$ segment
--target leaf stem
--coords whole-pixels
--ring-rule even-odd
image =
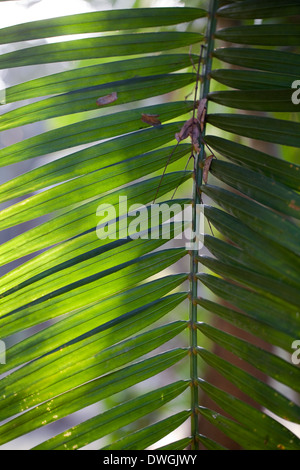
[[[198,284],[196,276],[198,272],[198,262],[197,260],[198,250],[192,250],[190,262],[190,290],[191,294],[190,307],[190,314],[189,318],[190,322],[190,367],[191,389],[191,434],[193,438],[191,446],[192,450],[198,450],[199,448],[197,437],[199,433],[199,427],[197,411],[199,404],[199,395],[197,382],[198,378],[198,367],[196,349],[198,345],[197,331],[196,324],[198,320],[197,315],[197,304],[195,300],[198,294],[197,290]],[[212,52],[214,44],[213,38],[216,27],[216,12],[218,5],[218,0],[211,0],[210,3],[206,41],[205,47],[201,46],[204,50],[204,62],[203,79],[200,90],[200,95],[199,100],[206,97],[209,91],[210,80],[209,75],[211,69],[212,57]],[[202,183],[203,173],[203,165],[205,160],[205,156],[203,139],[199,139],[199,143],[200,151],[196,157],[195,172],[195,176],[193,188],[192,227],[193,233],[196,233],[197,223],[197,205],[203,203],[199,189]],[[206,132],[204,126],[203,134]]]

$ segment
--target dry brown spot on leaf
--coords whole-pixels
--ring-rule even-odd
[[[146,123],[154,126],[161,125],[161,123],[159,119],[158,120],[159,115],[153,114],[142,114],[141,120]]]
[[[300,211],[300,207],[295,204],[295,200],[291,200],[289,204],[289,207],[293,209],[298,211],[299,209]]]
[[[117,100],[117,93],[115,92],[111,92],[113,93],[104,96],[97,99],[96,104],[99,106],[103,106],[112,103]]]

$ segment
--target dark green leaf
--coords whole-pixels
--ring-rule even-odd
[[[300,300],[299,289],[290,287],[279,281],[263,275],[255,273],[251,270],[245,267],[235,266],[205,256],[201,256],[199,260],[202,264],[214,272],[228,278],[235,280],[241,284],[248,286],[265,295],[271,297],[277,297],[282,300],[296,306],[300,306]]]
[[[231,415],[234,419],[242,424],[246,428],[252,431],[253,434],[261,437],[262,441],[261,442],[260,449],[264,446],[271,449],[276,450],[282,446],[286,449],[291,449],[295,450],[300,448],[300,440],[290,431],[276,420],[246,403],[207,382],[200,380],[199,383],[200,387],[225,411]]]
[[[294,45],[300,45],[300,25],[296,24],[268,24],[266,25],[239,26],[222,29],[216,32],[215,37],[224,41],[242,44],[261,45],[289,46]]]
[[[69,391],[67,394],[63,394],[58,396],[49,402],[46,402],[29,410],[0,427],[1,444],[6,442],[20,435],[25,434],[38,427],[44,426],[49,423],[69,414],[76,410],[110,396],[131,386],[157,374],[171,366],[186,356],[187,352],[183,350],[178,349],[166,352],[101,377],[82,386]],[[19,403],[21,409],[25,410],[27,405],[26,401]]]
[[[153,444],[171,432],[178,427],[189,417],[190,413],[189,411],[182,411],[154,424],[140,430],[121,439],[110,445],[104,447],[100,450],[141,450]]]
[[[159,408],[182,393],[188,387],[188,382],[179,381],[158,389],[119,405],[72,428],[46,441],[34,448],[36,450],[73,450],[83,447],[92,442],[130,423]]]
[[[259,0],[244,0],[226,5],[218,9],[217,14],[221,17],[236,19],[249,19],[280,17],[296,15],[300,14],[299,0],[285,0],[285,3],[280,0],[265,0],[262,2]]]
[[[291,76],[287,74],[276,74],[269,72],[264,72],[249,70],[218,69],[211,71],[210,75],[213,79],[230,87],[245,90],[257,90],[268,89],[272,90],[281,88],[285,89],[289,88],[291,98],[291,82],[292,84]]]
[[[256,315],[247,311],[246,307],[244,307],[245,313],[224,306],[206,299],[201,298],[197,300],[197,304],[210,312],[215,314],[244,331],[247,331],[255,336],[284,349],[289,353],[291,352],[291,344],[293,340],[293,336],[272,327],[265,323],[264,322],[264,316],[258,311]]]
[[[223,47],[225,48],[216,49],[213,53],[214,56],[221,60],[238,66],[252,68],[258,70],[263,70],[281,74],[291,75],[291,84],[297,78],[299,78],[300,70],[300,58],[299,54],[290,52],[266,49],[242,48],[235,48]]]
[[[96,101],[100,97],[104,97],[113,93],[117,93],[117,100],[108,105],[110,106],[119,105],[163,94],[185,86],[196,80],[196,75],[184,73],[186,74],[169,74],[146,77],[134,78],[117,82],[100,85],[91,86],[87,88],[82,88],[60,95],[49,98],[24,106],[20,107],[1,116],[1,130],[5,130],[10,128],[56,117],[89,111],[97,110],[98,108]]]
[[[265,175],[298,191],[300,190],[300,166],[293,163],[290,163],[257,150],[251,147],[227,140],[217,136],[209,135],[205,137],[205,141],[214,149],[232,161],[245,166],[261,174]]]
[[[226,114],[211,114],[207,116],[207,122],[217,127],[232,133],[260,140],[300,148],[300,123],[291,121],[266,117],[257,116]]]
[[[299,406],[279,392],[268,385],[255,378],[248,373],[206,350],[198,348],[198,353],[205,362],[214,368],[246,394],[266,408],[282,418],[296,423],[300,423],[300,410]],[[253,433],[249,433],[249,437],[254,435]]]
[[[290,285],[299,286],[299,273],[300,265],[299,258],[292,252],[286,249],[264,236],[259,234],[245,225],[240,221],[227,213],[216,208],[205,206],[205,215],[216,228],[250,256],[253,257],[258,266],[263,265],[264,272],[269,272],[272,276],[285,282]]]
[[[266,208],[255,202],[246,198],[230,192],[222,188],[206,185],[202,187],[203,192],[210,197],[223,208],[233,215],[238,218],[253,230],[258,233],[265,236],[292,251],[300,253],[300,232],[299,228],[280,214],[270,211]]]
[[[97,349],[101,349],[100,343],[102,338],[104,346],[106,340],[112,333],[116,342],[125,338],[152,324],[178,305],[186,298],[186,293],[179,293],[167,296],[162,299],[157,299],[157,294],[150,291],[152,283],[148,283],[104,300],[100,304],[82,309],[69,315],[67,319],[63,319],[45,329],[15,345],[7,350],[7,355],[10,359],[9,364],[10,369],[16,366],[55,350],[64,348],[71,344],[76,344],[83,340],[89,345],[89,354],[93,354],[93,342]],[[34,364],[28,369],[22,369],[11,379],[20,381],[25,372],[27,376],[34,370]],[[150,303],[142,306],[137,295],[147,294],[147,287],[150,292],[145,299],[149,298]],[[68,364],[71,364],[70,354],[77,350],[75,346],[59,356],[59,361],[68,354]],[[35,364],[39,370],[39,377],[43,376],[40,364]],[[83,361],[83,351],[80,355]],[[118,301],[124,301],[120,305]],[[80,327],[80,335],[77,334]],[[76,353],[74,357],[76,365]],[[44,363],[48,363],[45,358]]]
[[[252,365],[277,381],[286,385],[292,389],[298,392],[300,391],[300,368],[273,354],[246,341],[208,325],[204,323],[197,324],[199,330],[206,336],[219,345],[228,350]]]
[[[132,29],[170,25],[185,22],[189,22],[206,15],[206,11],[196,8],[141,8],[137,9],[131,9],[99,11],[94,11],[91,13],[86,13],[30,22],[1,29],[0,36],[0,43],[2,44],[58,36],[85,33]]]
[[[162,451],[169,450],[184,450],[188,447],[191,442],[192,438],[190,437],[186,437],[188,438],[184,438],[178,441],[173,442],[162,447],[157,448],[154,450],[164,450]]]
[[[250,198],[275,210],[289,216],[300,218],[300,198],[299,194],[291,190],[280,183],[278,183],[272,179],[262,175],[257,174],[257,172],[240,167],[226,162],[213,160],[210,169],[210,170],[213,175],[222,181],[243,193]]]
[[[290,88],[283,90],[274,88],[271,90],[258,90],[236,91],[222,91],[209,93],[208,99],[224,106],[246,110],[250,110],[270,112],[296,112],[300,111],[299,107],[295,106],[291,99],[292,91]]]
[[[199,442],[201,442],[207,450],[229,450],[206,436],[202,435],[203,434],[198,434],[197,439],[198,437]]]
[[[76,68],[62,72],[49,75],[5,88],[5,97],[6,103],[32,98],[38,96],[52,95],[58,93],[66,93],[76,89],[106,84],[112,82],[146,76],[168,73],[187,67],[191,65],[191,60],[196,61],[198,56],[185,54],[163,54],[159,55],[142,57],[126,60],[110,62],[108,63]]]
[[[35,46],[7,53],[0,56],[0,67],[5,68],[18,67],[39,64],[68,61],[112,57],[118,57],[128,55],[132,55],[133,49],[135,54],[142,54],[178,48],[198,43],[202,40],[202,35],[197,33],[181,32],[175,32],[148,33],[120,34],[109,36],[95,37]]]
[[[300,334],[300,330],[298,322],[298,310],[287,303],[283,304],[256,293],[214,276],[206,274],[198,274],[197,276],[201,282],[220,297],[226,300],[229,304],[234,306],[244,312],[252,318],[256,319],[268,325],[272,328],[284,333],[292,338]]]
[[[182,114],[189,112],[193,107],[193,103],[189,102],[172,102],[138,108],[82,121],[45,132],[39,135],[29,138],[0,150],[0,165],[3,166],[46,154],[96,141],[139,130],[151,126],[141,121],[142,114],[158,114],[161,122],[168,121]],[[164,126],[154,128],[154,135],[164,134]],[[179,131],[184,122],[180,122],[177,124],[171,124],[175,132]]]

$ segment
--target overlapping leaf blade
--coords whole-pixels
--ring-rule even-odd
[[[141,9],[111,10],[65,16],[21,24],[1,29],[0,40],[1,44],[51,37],[75,34],[121,30],[153,27],[176,24],[183,22],[189,22],[206,15],[206,11],[196,8],[160,8],[159,12],[155,9]]]
[[[152,444],[156,442],[170,433],[188,419],[190,415],[190,411],[182,411],[165,419],[133,433],[121,439],[121,441],[117,441],[109,446],[105,446],[102,450],[112,450],[121,448],[125,450],[140,450],[144,449]]]
[[[119,405],[88,421],[80,424],[65,432],[36,447],[36,450],[70,450],[80,448],[92,442],[94,437],[98,439],[109,434],[109,433],[126,425],[137,419],[142,417],[146,414],[152,412],[161,406],[182,393],[188,386],[188,382],[181,381],[158,389]],[[71,437],[65,445],[65,436]]]
[[[256,25],[226,28],[219,30],[216,34],[216,38],[235,43],[257,45],[265,45],[286,46],[295,45],[299,46],[300,42],[300,26],[297,24],[268,24],[266,25]]]
[[[38,96],[52,95],[58,93],[69,92],[76,89],[106,84],[112,82],[140,77],[169,73],[190,66],[191,60],[197,61],[197,56],[185,54],[162,54],[158,56],[149,56],[111,62],[103,64],[87,66],[56,73],[8,87],[5,94],[6,103],[32,98]]]
[[[299,4],[297,0],[288,0],[283,3],[281,0],[265,0],[263,3],[258,0],[246,0],[232,3],[219,8],[217,14],[222,17],[223,16],[227,18],[238,19],[248,19],[281,17],[299,14]]]
[[[213,51],[213,56],[225,62],[243,67],[246,67],[251,69],[269,71],[275,73],[290,75],[291,77],[291,82],[299,77],[300,65],[300,59],[298,54],[292,52],[276,50],[251,48],[233,47],[224,47]]]
[[[221,242],[207,235],[204,242],[215,258],[202,256],[197,259],[209,270],[209,274],[198,274],[199,280],[222,299],[220,303],[204,298],[198,298],[198,304],[215,315],[243,331],[251,333],[250,339],[244,340],[202,323],[197,328],[214,343],[225,348],[264,372],[266,376],[284,383],[293,391],[299,379],[290,380],[291,372],[298,374],[297,366],[277,355],[277,350],[267,351],[254,345],[256,337],[290,352],[293,339],[299,335],[299,260],[299,209],[299,166],[297,160],[290,162],[278,158],[280,145],[299,148],[297,122],[285,113],[283,120],[271,112],[297,113],[298,109],[292,99],[293,82],[298,75],[299,57],[297,48],[283,52],[282,45],[298,45],[299,22],[292,24],[284,17],[299,13],[299,5],[292,1],[283,3],[271,0],[260,2],[246,0],[222,6],[218,11],[219,16],[230,19],[269,18],[278,16],[282,21],[239,24],[217,31],[216,38],[227,41],[225,47],[220,47],[213,52],[215,58],[233,65],[232,69],[211,70],[211,78],[236,90],[213,91],[208,96],[211,101],[227,107],[226,114],[211,114],[206,118],[208,123],[231,134],[226,140],[223,136],[207,135],[205,141],[211,149],[232,162],[213,160],[209,169],[218,186],[204,185],[202,191],[224,210],[208,207],[205,214],[225,239]],[[279,449],[299,447],[299,439],[277,423],[261,414],[242,401],[201,380],[199,386],[234,418],[235,422],[209,408],[200,407],[198,412],[245,449]],[[285,395],[267,386],[244,370],[201,348],[198,352],[204,361],[219,372],[260,405],[285,419],[299,423],[297,405]],[[276,157],[255,148],[255,139],[268,148],[268,142],[278,149]],[[230,47],[229,42],[265,46],[277,46],[272,48]],[[291,224],[293,235],[281,230],[281,223]],[[240,136],[250,139],[246,146]],[[246,111],[234,115],[236,109]],[[289,237],[295,242],[286,242]],[[274,429],[264,429],[265,425]]]
[[[0,59],[3,68],[75,60],[129,56],[149,53],[153,55],[86,66],[82,61],[79,68],[14,85],[7,90],[7,103],[37,97],[50,97],[5,113],[0,122],[2,130],[56,117],[96,110],[98,114],[0,149],[1,166],[108,139],[37,168],[6,183],[0,189],[0,194],[6,202],[22,195],[28,198],[0,212],[0,223],[3,230],[51,213],[51,219],[4,243],[0,250],[1,266],[29,255],[36,256],[4,275],[0,290],[2,332],[5,337],[37,325],[41,330],[16,343],[7,352],[10,360],[2,369],[9,373],[1,382],[1,417],[11,419],[0,427],[1,444],[7,442],[93,404],[161,372],[188,356],[188,348],[175,348],[148,358],[143,357],[182,333],[188,326],[187,317],[153,326],[188,297],[186,291],[172,292],[188,279],[188,274],[166,275],[155,280],[150,279],[187,255],[184,248],[163,249],[165,240],[143,238],[99,239],[96,235],[98,204],[116,204],[125,194],[129,204],[146,205],[169,192],[191,176],[191,172],[181,171],[151,178],[150,174],[162,168],[169,156],[173,162],[190,152],[190,145],[180,144],[175,150],[171,142],[184,123],[171,121],[192,111],[195,104],[189,100],[144,106],[103,115],[95,103],[98,97],[117,91],[118,98],[112,105],[124,104],[169,92],[193,83],[197,77],[194,73],[172,73],[197,62],[197,57],[191,53],[155,54],[199,43],[203,36],[197,32],[176,31],[144,32],[140,28],[174,25],[203,17],[207,13],[197,8],[115,10],[66,17],[14,26],[0,31],[0,42],[6,43],[73,34],[118,31],[112,34],[27,47],[3,54]],[[219,9],[217,15],[230,19],[282,18],[279,24],[241,24],[215,32],[211,27],[207,50],[212,51],[213,37],[227,41],[227,45],[212,52],[213,57],[240,68],[214,71],[204,66],[204,89],[206,94],[208,76],[236,90],[215,91],[207,97],[230,110],[207,115],[210,130],[221,129],[231,133],[232,141],[212,135],[202,137],[207,146],[232,162],[214,160],[209,168],[215,182],[196,188],[222,208],[205,207],[206,217],[225,239],[205,236],[205,245],[214,257],[194,256],[210,272],[194,275],[192,282],[199,281],[211,294],[191,301],[251,335],[290,352],[291,342],[299,333],[299,215],[299,165],[254,149],[252,144],[233,142],[238,136],[299,149],[299,124],[285,114],[283,118],[261,113],[298,111],[291,99],[291,83],[299,77],[299,24],[289,24],[288,16],[298,13],[298,2],[252,1],[232,2]],[[281,424],[226,392],[199,379],[198,384],[231,418],[201,406],[195,410],[211,422],[245,449],[299,448],[299,440]],[[106,433],[120,428],[159,407],[185,390],[189,381],[181,380],[123,403],[39,445],[35,449],[77,449],[97,440]],[[259,405],[283,419],[300,423],[299,405],[279,391],[200,346],[197,351],[204,363],[218,371]],[[286,360],[247,341],[204,323],[194,324],[213,344],[222,346],[274,379],[298,391],[298,368]],[[109,444],[103,449],[143,449],[167,435],[191,416],[192,411],[179,408],[175,413]],[[208,449],[225,449],[221,444],[193,427],[193,434],[165,446],[161,450],[182,449],[200,442]],[[162,124],[153,128],[141,119],[142,114],[156,115]],[[230,47],[228,41],[240,44],[270,46],[274,48]],[[178,213],[189,199],[175,200]],[[159,223],[144,226],[143,235],[148,233]],[[120,206],[116,213],[117,218],[127,213]],[[149,204],[140,223],[148,220]],[[177,225],[172,225],[171,237],[175,235]],[[231,113],[236,107],[246,113]],[[288,52],[281,46],[294,46]],[[212,0],[214,12],[218,2]]]
[[[189,170],[167,174],[161,183],[160,176],[148,179],[150,175],[163,168],[167,159],[173,162],[190,152],[190,145],[164,147],[182,127],[183,122],[164,124],[193,110],[194,102],[182,101],[136,107],[109,115],[96,106],[96,99],[116,91],[118,105],[157,96],[193,83],[196,77],[193,73],[170,74],[189,66],[198,57],[184,50],[185,54],[153,55],[78,68],[14,85],[7,90],[7,103],[36,97],[53,96],[17,108],[1,116],[1,130],[69,114],[95,110],[97,116],[45,132],[0,150],[2,166],[90,143],[105,140],[91,147],[78,150],[5,183],[1,188],[3,201],[28,196],[23,202],[13,204],[1,212],[3,229],[33,220],[37,220],[37,226],[1,245],[3,265],[28,255],[36,256],[5,275],[2,282],[1,334],[5,339],[26,328],[39,327],[40,331],[29,330],[28,337],[18,341],[6,351],[10,359],[3,369],[9,374],[1,382],[1,419],[11,419],[0,427],[1,443],[7,442],[95,403],[159,373],[188,355],[185,348],[174,349],[149,359],[143,356],[163,345],[187,328],[186,320],[169,322],[155,329],[154,324],[186,299],[186,292],[171,293],[188,278],[186,274],[164,276],[156,280],[145,281],[187,255],[184,248],[160,249],[167,239],[162,236],[162,221],[148,218],[152,206],[144,206],[175,188],[191,176]],[[0,57],[3,67],[39,64],[68,60],[143,54],[184,47],[202,39],[199,33],[164,31],[160,37],[155,33],[139,32],[79,39],[18,49]],[[117,10],[59,18],[4,29],[0,33],[3,43],[53,36],[104,31],[157,26],[157,10]],[[198,9],[159,9],[161,25],[169,25],[201,18],[206,12]],[[99,203],[117,205],[119,198],[126,196],[128,204],[110,215],[110,237],[97,237]],[[140,236],[131,238],[121,225],[121,218],[134,203],[145,208],[140,220]],[[131,414],[124,412],[125,424],[167,402],[159,400],[160,391],[154,391],[153,401],[139,407]],[[158,116],[161,124],[153,128],[141,118],[143,114]],[[171,201],[174,213],[180,213],[189,199]],[[188,384],[182,381],[183,387],[175,385],[169,399],[178,395]],[[170,239],[183,230],[173,222],[170,227]],[[98,437],[101,419],[94,434],[87,437],[89,443]],[[40,223],[39,216],[50,215],[48,222]],[[181,421],[171,418],[170,426],[177,427]],[[115,430],[121,425],[120,418],[115,418]],[[170,215],[165,204],[162,217]],[[113,224],[116,217],[118,226],[115,233]],[[69,233],[67,219],[74,228]],[[90,422],[85,426],[89,435]]]
[[[117,57],[131,55],[133,50],[137,54],[157,52],[183,47],[200,42],[203,36],[197,33],[181,32],[171,32],[162,32],[158,35],[155,33],[137,33],[88,38],[50,44],[44,44],[7,53],[0,56],[0,64],[1,68],[7,68],[49,63],[54,63],[68,61]]]

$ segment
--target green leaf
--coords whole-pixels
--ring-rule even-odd
[[[74,387],[84,386],[87,382],[121,367],[133,361],[160,346],[174,337],[184,330],[187,326],[186,322],[177,321],[172,324],[167,324],[110,346],[98,352],[93,347],[89,357],[85,354],[81,360],[81,354],[80,344],[78,344],[75,353],[77,353],[77,364],[73,362],[69,367],[68,361],[60,360],[57,364],[49,363],[47,373],[43,377],[43,357],[41,357],[36,367],[41,363],[41,367],[42,371],[41,378],[35,373],[24,376],[22,380],[15,382],[14,377],[10,380],[3,382],[9,382],[5,388],[5,399],[2,400],[0,408],[3,419],[14,415],[23,410],[25,405],[29,408],[64,393],[71,393]],[[61,371],[58,379],[57,374],[57,365]],[[83,351],[84,353],[88,346],[84,346]],[[53,356],[59,356],[59,351]]]
[[[268,24],[266,25],[236,26],[237,27],[224,28],[215,33],[215,37],[224,41],[242,44],[261,45],[290,46],[300,44],[300,25],[296,24]]]
[[[0,150],[0,165],[3,166],[7,165],[64,149],[93,142],[142,129],[151,126],[141,121],[142,114],[158,114],[161,122],[167,121],[172,119],[191,110],[193,105],[191,102],[168,103],[143,107],[86,120],[51,130],[1,149]],[[165,133],[164,126],[155,128],[153,134],[159,135]],[[176,124],[172,124],[174,131],[179,131],[183,122]],[[166,131],[170,131],[169,127]]]
[[[190,415],[190,411],[182,411],[154,424],[133,433],[121,439],[110,445],[104,447],[100,450],[142,450],[161,439],[163,437],[170,433],[175,429],[181,425]]]
[[[300,71],[300,58],[299,54],[285,51],[265,49],[243,48],[235,47],[237,48],[224,47],[213,51],[213,56],[221,60],[232,64],[255,69],[269,71],[274,73],[290,75],[291,77],[291,85],[294,77],[298,78]]]
[[[0,263],[4,264],[16,259],[44,248],[71,238],[91,229],[96,231],[96,226],[99,221],[97,217],[97,210],[101,203],[103,208],[109,204],[115,211],[111,210],[112,218],[113,222],[119,215],[126,214],[127,208],[129,208],[135,203],[142,204],[146,204],[154,199],[159,183],[161,177],[156,177],[144,182],[140,182],[132,185],[126,188],[126,192],[122,189],[117,190],[112,194],[98,198],[62,213],[55,218],[20,235],[2,245],[2,250],[0,250]],[[191,174],[183,172],[175,172],[165,176],[161,185],[158,197],[167,192],[173,190],[180,184],[190,178]],[[127,197],[127,206],[120,204],[120,196]],[[113,234],[109,238],[116,238]],[[124,231],[120,235],[124,237]]]
[[[122,294],[118,294],[102,301],[100,306],[96,305],[81,309],[69,315],[67,319],[63,319],[45,329],[15,345],[7,350],[7,355],[10,359],[10,368],[39,357],[44,353],[48,353],[57,349],[61,350],[67,346],[83,340],[89,345],[90,354],[94,343],[99,350],[99,343],[101,337],[104,345],[113,331],[115,340],[121,340],[150,325],[165,315],[183,301],[186,297],[186,293],[178,293],[159,299],[156,292],[152,293],[150,288],[156,288],[150,283],[128,290]],[[149,304],[141,305],[136,296],[147,292],[147,287],[150,292]],[[35,370],[33,365],[25,370],[21,369],[17,375],[19,382],[24,373],[29,374],[29,370]],[[107,310],[115,306],[115,310]],[[78,337],[78,328],[80,328],[80,334]],[[124,301],[120,306],[119,301]],[[41,370],[38,374],[41,378]],[[70,355],[68,359],[70,365]],[[170,288],[175,285],[171,284]]]
[[[207,122],[217,127],[232,133],[260,140],[300,148],[300,123],[285,120],[266,117],[256,116],[225,114],[211,114],[207,116]]]
[[[233,335],[226,333],[204,323],[197,324],[197,327],[202,333],[216,343],[236,355],[240,358],[251,364],[256,368],[279,382],[284,384],[296,391],[299,392],[300,388],[300,370],[296,366],[277,356]]]
[[[13,110],[1,116],[1,130],[5,130],[13,127],[20,126],[39,121],[61,116],[65,116],[76,113],[97,110],[98,108],[96,101],[100,97],[104,97],[113,93],[117,93],[117,100],[110,105],[119,105],[167,93],[190,84],[196,80],[196,75],[192,74],[176,74],[168,74],[145,77],[135,78],[102,85],[89,86],[88,88],[82,88],[26,105]]]
[[[250,147],[216,136],[209,135],[205,137],[205,141],[215,150],[227,158],[236,163],[240,164],[261,174],[263,174],[298,191],[300,190],[299,176],[300,166],[293,163],[290,163],[262,152]]]
[[[182,393],[188,387],[188,382],[182,381],[178,381],[174,383],[147,393],[115,407],[76,426],[46,441],[34,448],[34,450],[71,450],[80,448],[138,419],[162,406]]]
[[[5,346],[5,364],[1,364],[0,445],[24,436],[29,439],[32,431],[40,435],[35,449],[79,449],[109,434],[105,450],[140,449],[160,446],[160,441],[188,419],[189,430],[158,450],[168,451],[203,448],[224,451],[223,441],[202,435],[197,418],[201,415],[245,449],[299,449],[299,441],[279,419],[300,423],[300,407],[283,390],[299,391],[299,369],[288,358],[300,333],[299,314],[300,233],[299,228],[299,168],[296,151],[300,146],[297,109],[291,98],[300,75],[298,2],[273,0],[208,1],[208,12],[195,8],[135,8],[92,12],[31,22],[0,29],[0,44],[8,44],[0,58],[3,70],[18,67],[20,78],[3,92],[3,106],[0,129],[17,129],[15,143],[7,146],[4,132],[0,152],[0,166],[8,166],[11,179],[0,185],[0,196],[4,206],[0,214],[0,226],[4,237],[0,249],[0,264],[3,272],[0,289],[1,347]],[[204,236],[204,245],[212,257],[184,247],[180,236],[187,226],[178,221],[184,209],[192,209],[192,229],[197,228],[197,215],[204,196],[223,209],[205,206],[205,217],[218,233]],[[205,381],[207,366],[240,389],[245,398],[237,398]],[[236,366],[199,347],[199,338],[244,360]],[[26,139],[17,138],[22,126],[48,120],[48,131]],[[174,190],[193,175],[193,197],[174,198]],[[212,326],[216,315],[239,330],[238,337]],[[217,154],[209,169],[214,186],[203,184],[208,167],[204,164],[206,149]],[[199,390],[215,402],[221,412],[199,406]],[[65,71],[48,75],[48,63],[69,62]],[[214,50],[214,39],[241,43],[246,47],[227,47]],[[118,106],[113,113],[101,107],[100,99],[114,93],[116,99],[103,106]],[[20,66],[45,65],[41,78],[29,66],[25,81]],[[105,400],[92,417],[78,418],[88,407]],[[10,165],[34,158],[24,174]],[[263,382],[244,370],[245,362],[265,376]],[[231,64],[229,69],[212,70],[212,58]],[[178,102],[174,91],[188,85],[187,97]],[[154,201],[161,200],[161,217],[151,217]],[[230,28],[217,30],[217,20],[227,17]],[[238,114],[219,114],[222,106],[238,109]],[[199,323],[198,307],[203,307],[207,324]],[[151,391],[146,388],[150,379],[162,382]],[[155,115],[161,124],[153,124],[142,115]],[[174,398],[173,404],[158,414],[156,410]],[[207,97],[210,114],[200,113]],[[187,102],[196,81],[195,98]],[[207,127],[219,136],[205,136]],[[263,348],[257,346],[259,338],[267,343]],[[217,80],[210,93],[210,78]],[[189,126],[194,115],[199,123]],[[183,403],[188,392],[188,411]],[[174,381],[165,379],[174,373]],[[232,136],[223,139],[224,131]]]
[[[276,346],[280,347],[290,353],[291,349],[291,342],[293,341],[293,337],[274,327],[270,327],[267,323],[264,323],[263,315],[257,314],[256,316],[250,312],[250,314],[244,306],[245,313],[224,306],[206,299],[201,298],[196,301],[198,305],[210,312],[217,315],[233,325],[258,337]]]
[[[138,257],[118,265],[113,269],[108,269],[96,274],[85,277],[81,277],[76,281],[70,284],[65,283],[64,287],[55,290],[52,285],[49,290],[49,294],[40,297],[37,301],[20,306],[20,300],[17,298],[3,305],[3,310],[10,313],[3,318],[3,337],[8,336],[20,330],[25,317],[28,327],[50,319],[85,306],[90,305],[99,299],[99,288],[103,289],[104,294],[102,299],[106,298],[121,290],[125,290],[133,286],[136,282],[156,273],[160,270],[158,266],[169,266],[186,254],[185,249],[170,249],[168,261],[166,258],[166,254],[162,251],[142,257]],[[131,276],[131,280],[126,281],[129,274]],[[72,306],[70,311],[70,299],[72,299]],[[147,250],[152,250],[149,246]],[[97,271],[97,264],[95,268]]]
[[[271,449],[276,450],[282,446],[286,449],[294,450],[299,449],[300,441],[294,434],[276,420],[230,394],[203,380],[199,380],[199,385],[209,396],[213,400],[225,411],[231,415],[234,419],[242,424],[246,428],[252,432],[254,436],[260,437],[261,439],[260,449],[264,446],[265,449]]]
[[[38,96],[52,95],[58,93],[67,93],[73,90],[105,84],[122,80],[132,79],[138,76],[139,77],[149,76],[167,73],[182,69],[191,65],[191,60],[196,61],[198,56],[185,54],[161,54],[161,55],[150,56],[112,62],[73,69],[49,75],[11,86],[6,88],[5,97],[6,103],[32,98]]]
[[[298,0],[286,0],[284,3],[280,0],[264,0],[263,4],[260,0],[246,0],[242,1],[236,2],[224,6],[218,9],[217,15],[221,17],[236,19],[266,18],[290,16],[299,14],[299,4]]]
[[[290,285],[299,286],[299,275],[296,273],[300,270],[299,260],[294,253],[286,249],[264,236],[253,230],[234,217],[216,208],[205,206],[205,215],[210,221],[222,234],[228,238],[245,252],[252,257],[259,266],[263,264],[264,272],[269,272],[272,276],[285,282]]]
[[[272,212],[255,202],[220,188],[206,185],[201,188],[205,194],[209,196],[223,208],[239,219],[256,232],[269,238],[280,244],[288,249],[299,253],[300,241],[300,232],[299,228],[280,214]]]
[[[206,350],[198,348],[198,353],[205,362],[214,368],[246,394],[276,415],[292,422],[299,423],[300,419],[300,410],[299,406],[279,392],[268,385],[255,378],[248,373]],[[249,433],[253,436],[253,432]]]
[[[123,162],[97,170],[69,181],[64,182],[58,186],[49,189],[41,193],[36,194],[26,199],[7,208],[0,212],[0,228],[3,229],[35,218],[39,216],[41,211],[45,214],[52,213],[62,208],[69,207],[70,209],[78,203],[82,204],[84,200],[87,200],[101,195],[115,188],[117,184],[121,186],[148,175],[164,167],[170,155],[170,162],[174,162],[187,154],[190,150],[190,146],[179,146],[174,150],[173,146],[147,153]],[[99,189],[99,181],[101,181],[101,192]]]
[[[165,450],[169,451],[170,450],[185,450],[189,446],[191,442],[191,438],[189,437],[185,438],[184,438],[161,447],[155,449],[156,451],[161,450],[165,451]]]
[[[178,128],[178,124],[166,124],[158,133],[155,128],[151,128],[135,132],[109,140],[105,142],[91,146],[86,149],[78,151],[34,169],[3,183],[0,187],[1,200],[4,201],[15,198],[64,181],[89,174],[99,171],[108,171],[112,170],[120,165],[129,164],[139,160],[144,155],[148,155],[149,159],[157,153],[146,153],[149,151],[164,144],[173,139],[175,133]],[[160,149],[157,154],[165,154],[165,158],[171,161],[185,149],[186,153],[190,152],[190,144],[180,144],[177,148],[169,147],[170,152],[168,155],[168,148]],[[153,164],[150,160],[148,164]]]
[[[282,282],[260,274],[255,273],[250,269],[243,267],[231,265],[202,255],[199,259],[202,264],[216,273],[220,274],[226,278],[236,280],[241,284],[243,284],[252,288],[271,298],[276,297],[295,306],[300,306],[300,300],[299,291],[295,288],[286,285]]]
[[[203,407],[199,407],[199,413],[215,426],[232,439],[241,445],[243,449],[254,450],[260,450],[265,449],[274,450],[279,448],[273,446],[267,445],[268,441],[262,439],[261,436],[257,436],[253,433],[252,429],[248,429],[232,420],[226,417],[221,414],[207,408]]]
[[[250,256],[242,249],[234,245],[223,240],[209,235],[204,235],[204,244],[207,249],[219,260],[228,264],[232,266],[241,268],[245,267],[257,273],[263,274],[270,275],[269,270],[265,268],[264,264],[258,262]],[[198,260],[200,261],[201,257],[199,255]]]
[[[0,36],[0,42],[1,44],[51,37],[66,35],[97,32],[132,29],[176,24],[184,22],[189,22],[206,15],[206,11],[196,8],[141,8],[139,9],[129,9],[98,11],[74,15],[64,16],[37,21],[29,22],[1,29]]]
[[[142,54],[178,48],[193,44],[198,43],[202,40],[202,34],[185,32],[162,32],[158,35],[155,33],[146,33],[126,34],[79,39],[70,41],[39,45],[33,47],[29,47],[0,55],[0,68],[6,68],[17,67],[40,64],[78,60],[118,57],[128,55],[132,55],[133,49],[135,54]]]
[[[173,365],[181,359],[186,356],[187,352],[183,350],[178,349],[163,353],[109,374],[87,383],[55,398],[49,402],[43,403],[14,418],[0,427],[0,442],[2,444],[20,435],[25,434],[37,428],[48,424],[90,404],[110,396],[146,379],[155,375]],[[26,408],[27,402],[20,402],[20,406]]]
[[[239,109],[272,112],[296,112],[300,110],[291,100],[292,93],[290,88],[283,90],[274,88],[271,90],[258,90],[236,91],[225,91],[209,93],[208,98],[210,100],[221,105]]]
[[[198,434],[197,437],[200,443],[201,442],[207,450],[228,450],[223,446],[214,441],[206,436],[202,435],[203,434]]]
[[[232,283],[208,274],[198,274],[197,276],[200,281],[216,294],[251,317],[260,321],[268,325],[272,328],[280,331],[293,338],[299,334],[299,329],[297,309],[289,304],[276,301],[277,299],[270,299],[262,295],[232,284]]]
[[[242,168],[236,165],[221,161],[212,161],[210,170],[213,175],[222,181],[262,204],[282,213],[296,218],[300,218],[300,197],[298,193],[287,188],[283,185],[254,171]]]
[[[264,72],[249,70],[216,69],[218,70],[212,70],[210,74],[213,79],[230,87],[245,90],[258,90],[267,89],[274,90],[291,88],[292,81],[291,77],[288,73],[284,74],[276,74],[269,72]],[[246,106],[250,103],[245,102]],[[291,96],[291,89],[290,91],[290,98]],[[294,106],[293,111],[296,110]]]

